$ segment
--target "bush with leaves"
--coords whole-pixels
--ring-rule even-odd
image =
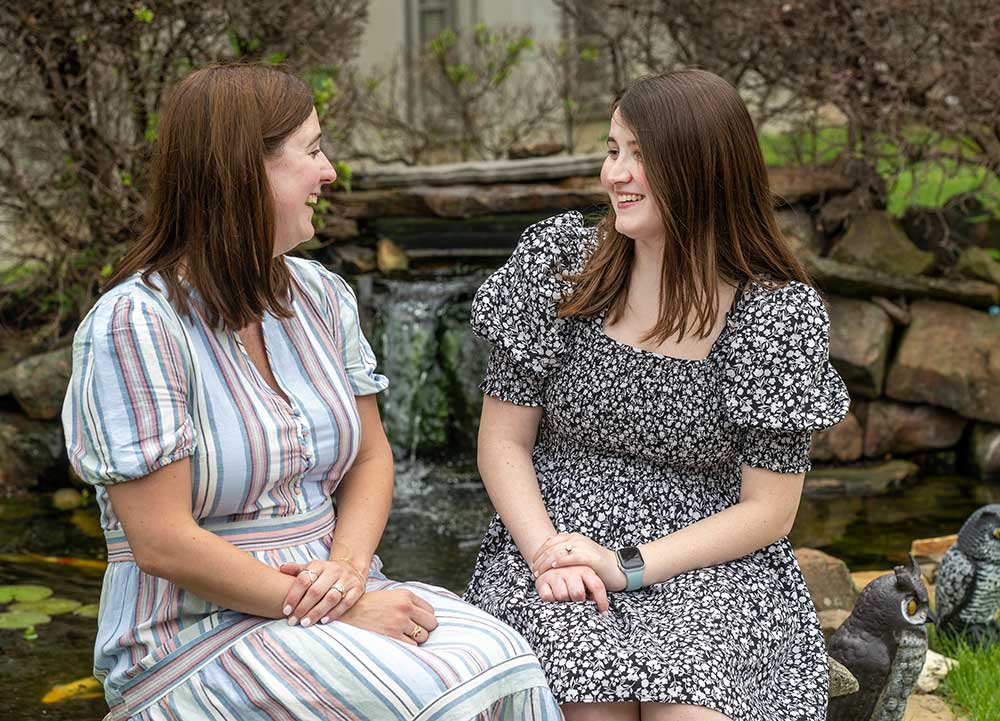
[[[347,125],[343,114],[351,107],[342,70],[355,54],[367,12],[367,0],[312,0],[259,3],[252,0],[170,0],[147,3],[25,0],[0,6],[0,216],[8,219],[4,234],[17,239],[16,248],[3,248],[17,262],[0,273],[0,329],[39,328],[38,345],[53,344],[70,332],[96,296],[100,282],[136,231],[143,208],[142,190],[150,151],[157,132],[158,110],[171,84],[194,68],[213,62],[235,59],[279,63],[312,83],[327,132],[337,138]]]

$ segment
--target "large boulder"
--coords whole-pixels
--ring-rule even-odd
[[[1000,424],[1000,322],[988,314],[952,304],[933,301],[917,301],[911,308],[913,321],[905,332],[901,345],[890,367],[886,384],[886,395],[897,400],[915,403],[926,403],[951,409],[965,417]]]
[[[41,480],[60,480],[65,477],[65,454],[62,427],[59,422],[28,419],[20,413],[0,411],[0,495],[36,487]]]
[[[876,304],[857,299],[831,296],[828,301],[831,324],[830,337],[830,360],[843,378],[853,395],[874,398],[881,394],[894,324],[888,314]]]
[[[916,276],[927,272],[934,264],[934,253],[921,250],[909,240],[901,226],[883,211],[869,211],[853,219],[847,232],[834,246],[830,254],[831,259],[856,264],[891,275],[906,276]]]
[[[843,467],[830,467],[814,469],[807,473],[803,491],[807,496],[814,497],[872,496],[879,495],[898,489],[906,485],[920,473],[920,466],[910,461],[896,459],[875,465],[867,466],[856,465]]]
[[[986,249],[977,247],[968,247],[961,253],[955,267],[956,272],[965,277],[981,280],[1000,285],[1000,261],[995,260]]]
[[[826,611],[834,609],[851,610],[858,594],[846,564],[842,561],[819,550],[808,548],[802,548],[795,551],[796,556],[810,594],[817,611]]]
[[[819,431],[813,435],[810,458],[816,461],[829,461],[848,462],[856,460],[861,457],[863,450],[863,436],[864,432],[860,423],[854,413],[849,413],[846,417],[834,426]]]
[[[798,258],[807,255],[819,255],[822,251],[822,246],[813,221],[809,213],[800,207],[794,207],[776,211],[775,216],[778,225],[785,239]]]
[[[27,358],[3,373],[0,388],[4,388],[5,394],[13,395],[21,409],[31,418],[43,420],[55,419],[59,417],[72,369],[72,349],[69,346]]]
[[[829,169],[803,166],[771,167],[768,171],[771,191],[777,202],[791,205],[805,198],[824,197],[849,191],[856,185],[850,178]]]
[[[906,454],[918,451],[950,448],[958,442],[967,423],[965,419],[953,412],[942,408],[906,405],[889,401],[874,401],[868,404],[864,436],[864,456],[879,457],[888,454]]]
[[[973,429],[971,436],[970,449],[972,464],[982,479],[990,481],[1000,480],[1000,427],[978,424]]]

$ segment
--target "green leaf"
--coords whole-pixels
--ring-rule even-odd
[[[95,619],[99,617],[99,613],[100,605],[95,603],[96,604],[89,604],[81,606],[73,611],[73,615],[85,618]]]
[[[13,604],[9,607],[8,612],[36,612],[51,616],[67,613],[76,609],[82,605],[80,602],[69,599],[53,597],[47,599],[35,601],[24,601]]]
[[[133,10],[133,16],[140,21],[147,24],[151,23],[154,17],[154,13],[147,7],[143,5],[137,5]]]
[[[160,114],[157,112],[150,112],[147,118],[147,126],[145,130],[144,136],[147,142],[151,143],[155,142],[158,136],[158,128],[160,120]]]
[[[30,627],[51,622],[51,617],[43,613],[35,611],[26,611],[22,612],[8,612],[0,613],[0,629],[12,630],[17,629],[26,629]]]
[[[43,586],[35,585],[6,585],[0,587],[0,603],[4,604],[13,601],[33,601],[45,599],[51,597],[53,593],[52,589]]]
[[[287,53],[278,51],[270,53],[265,59],[265,63],[272,65],[278,65],[282,63],[287,57]]]

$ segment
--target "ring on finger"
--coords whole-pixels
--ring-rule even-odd
[[[344,595],[345,595],[343,591],[334,584],[327,590],[326,594],[331,595],[334,593],[338,593],[342,599]]]
[[[573,547],[571,544],[568,544],[564,545],[564,550],[567,555],[571,554],[573,551]]]
[[[310,583],[314,583],[318,577],[317,573],[311,569],[305,567],[300,574],[304,573],[309,575],[310,579]]]
[[[413,627],[409,632],[405,633],[405,635],[416,641],[423,630],[423,629],[420,625],[415,623]]]
[[[341,581],[338,581],[331,585],[331,589],[339,592],[342,596],[346,595],[346,589]]]

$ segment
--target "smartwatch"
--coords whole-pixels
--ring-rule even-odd
[[[633,591],[642,587],[645,564],[641,554],[638,548],[633,546],[620,548],[615,552],[619,569],[623,572],[627,579],[626,591]]]

